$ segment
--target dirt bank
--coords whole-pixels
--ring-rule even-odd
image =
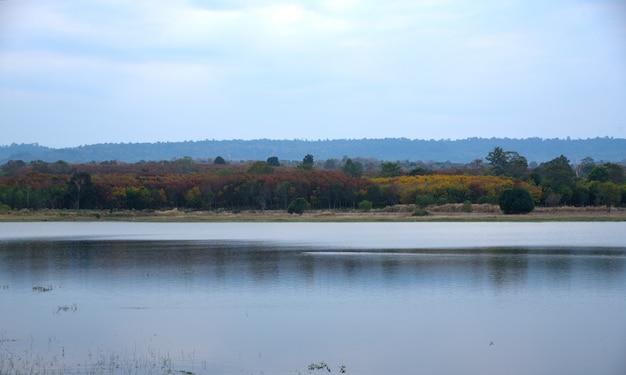
[[[454,205],[434,206],[427,208],[423,216],[416,216],[414,205],[388,207],[383,209],[366,212],[355,210],[312,210],[300,215],[292,215],[282,211],[189,211],[183,210],[149,211],[67,210],[17,210],[0,212],[0,222],[29,221],[134,221],[157,222],[274,222],[399,222],[426,221],[626,221],[626,209],[612,209],[610,213],[603,207],[592,207],[580,208],[568,207],[548,208],[538,207],[531,213],[523,215],[503,215],[497,206],[483,205],[472,205],[472,212],[464,212],[462,205]]]

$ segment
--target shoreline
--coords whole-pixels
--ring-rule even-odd
[[[583,208],[565,207],[550,208],[538,207],[531,213],[519,215],[506,215],[492,208],[463,213],[454,204],[447,207],[437,207],[427,208],[428,214],[424,216],[413,216],[414,207],[408,206],[373,210],[366,212],[355,210],[310,210],[301,215],[291,214],[284,211],[192,211],[174,209],[163,211],[145,210],[141,211],[77,210],[17,210],[0,212],[0,222],[28,222],[49,221],[53,222],[98,221],[175,222],[427,222],[431,221],[470,222],[527,222],[560,221],[566,222],[577,221],[626,221],[626,208],[613,208],[610,213],[603,207],[587,207]]]

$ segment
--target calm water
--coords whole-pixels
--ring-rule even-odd
[[[168,369],[204,374],[306,374],[309,363],[324,361],[338,374],[338,366],[345,365],[349,374],[626,374],[626,223],[370,223],[364,224],[278,223],[178,224],[116,223],[0,223],[0,373],[118,373],[162,373]]]

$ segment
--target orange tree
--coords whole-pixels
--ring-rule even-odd
[[[429,175],[425,176],[404,176],[385,178],[372,178],[372,183],[379,185],[381,189],[394,187],[400,204],[414,204],[418,195],[431,196],[435,201],[443,203],[461,203],[467,200],[476,203],[481,202],[481,198],[490,197],[498,197],[504,190],[517,187],[526,189],[532,195],[534,200],[538,202],[541,196],[541,188],[523,181],[497,176],[444,175]]]

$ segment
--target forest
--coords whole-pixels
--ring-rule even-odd
[[[515,152],[496,147],[484,157],[465,164],[379,161],[374,159],[354,158],[316,160],[312,154],[305,155],[301,162],[280,161],[274,156],[259,161],[237,162],[218,156],[210,161],[188,157],[166,161],[128,163],[110,161],[73,164],[60,160],[55,162],[11,160],[0,166],[0,210],[49,209],[159,210],[177,208],[193,210],[287,210],[299,212],[303,209],[369,209],[404,204],[414,204],[420,208],[448,203],[478,204],[483,203],[497,204],[503,192],[515,188],[527,191],[537,206],[604,206],[608,209],[626,206],[626,186],[625,167],[609,162],[598,163],[588,157],[575,164],[563,155],[537,165],[529,166],[527,158]],[[293,208],[297,201],[301,208]]]
[[[87,163],[92,161],[115,160],[127,163],[133,163],[152,160],[169,160],[190,156],[195,160],[220,155],[232,161],[263,160],[272,154],[283,160],[299,160],[306,154],[311,154],[320,160],[336,158],[342,159],[346,155],[353,157],[376,158],[382,160],[405,160],[446,161],[454,163],[466,163],[483,156],[496,147],[513,150],[528,156],[530,164],[545,162],[561,154],[567,155],[570,160],[577,162],[586,157],[591,157],[598,161],[625,162],[626,139],[605,137],[586,139],[552,139],[532,138],[520,139],[498,138],[473,138],[454,140],[434,140],[395,138],[373,139],[295,140],[276,140],[268,139],[246,140],[210,140],[175,142],[137,143],[106,143],[64,148],[51,148],[36,144],[13,144],[0,147],[0,165],[12,160],[22,160],[26,162],[40,160],[48,162],[62,160],[72,163]]]

